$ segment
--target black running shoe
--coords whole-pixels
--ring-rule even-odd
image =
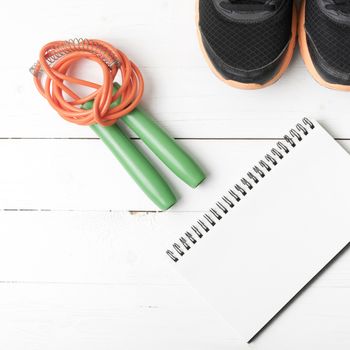
[[[209,65],[218,77],[230,85],[238,88],[255,89],[267,86],[278,80],[287,68],[291,60],[295,48],[297,25],[297,15],[293,0],[197,0],[197,22],[200,44]]]
[[[343,90],[350,90],[350,0],[306,0],[302,5],[300,13],[299,37],[301,52],[306,65],[313,77],[322,85],[331,88]]]

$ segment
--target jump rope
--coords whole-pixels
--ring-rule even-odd
[[[90,127],[108,147],[126,170],[148,197],[162,210],[166,210],[176,203],[176,198],[170,187],[149,161],[123,132],[116,123],[119,119],[127,125],[170,170],[191,187],[196,188],[205,178],[204,173],[198,165],[165,131],[160,128],[142,108],[138,107],[144,91],[144,81],[141,73],[137,66],[122,52],[108,43],[100,40],[76,39],[68,41],[56,41],[48,43],[40,50],[39,59],[30,69],[34,77],[34,82],[38,90],[60,116],[69,122]],[[69,75],[72,65],[84,59],[96,62],[100,66],[103,76],[103,81],[101,85]],[[65,82],[86,87],[93,88],[94,92],[84,97],[78,96]],[[119,72],[121,77],[121,83],[114,81]]]

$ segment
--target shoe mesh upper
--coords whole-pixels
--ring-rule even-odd
[[[245,23],[229,20],[217,11],[211,0],[200,0],[199,4],[200,26],[200,30],[216,54],[228,65],[237,69],[248,70],[258,69],[269,64],[279,56],[287,45],[291,36],[292,0],[286,0],[275,14],[269,18],[263,21],[254,23]]]
[[[305,23],[306,29],[312,40],[317,50],[324,60],[332,67],[341,72],[350,73],[350,19],[349,21],[349,25],[338,23],[323,13],[320,9],[316,0],[306,0],[306,12]]]

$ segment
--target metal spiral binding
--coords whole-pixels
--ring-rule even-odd
[[[239,202],[263,180],[267,173],[272,171],[285,157],[294,148],[304,139],[315,126],[309,119],[304,118],[301,123],[297,124],[295,129],[291,129],[288,135],[284,136],[284,142],[278,142],[275,148],[271,149],[271,154],[267,154],[264,159],[259,162],[259,166],[254,166],[252,171],[248,172],[246,177],[242,178],[240,183],[235,185],[233,189],[229,189],[227,194],[223,195],[214,208],[211,208],[207,214],[187,231],[177,242],[173,244],[171,249],[167,250],[166,253],[174,262],[178,262],[183,255],[188,251],[211,230],[211,227],[215,226]]]
[[[108,49],[108,48],[93,40],[86,39],[80,38],[76,38],[65,41],[63,45],[61,43],[46,53],[46,59],[47,63],[51,66],[57,61],[64,56],[72,52],[77,51],[87,51],[95,55],[99,58],[110,68],[114,65],[120,66],[120,62],[113,52]],[[41,69],[39,61],[37,61],[30,68],[29,70],[35,77],[44,71]]]

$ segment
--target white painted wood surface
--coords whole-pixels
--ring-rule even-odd
[[[279,83],[263,91],[245,92],[231,89],[216,79],[206,66],[197,46],[193,17],[194,5],[192,0],[74,1],[62,0],[57,4],[41,0],[28,2],[6,2],[0,12],[0,27],[3,34],[3,50],[0,60],[1,83],[0,174],[0,347],[4,349],[160,349],[246,349],[234,332],[172,269],[164,258],[160,242],[168,239],[198,212],[206,209],[206,204],[231,180],[236,180],[257,161],[265,150],[287,131],[293,120],[309,115],[319,120],[350,150],[349,95],[345,93],[326,90],[312,81],[297,53],[290,67]],[[42,44],[55,39],[67,39],[73,37],[94,37],[108,40],[126,52],[141,68],[146,80],[146,91],[143,104],[172,135],[186,140],[179,140],[198,159],[209,175],[207,182],[195,190],[188,188],[157,163],[180,198],[178,204],[168,213],[158,213],[126,175],[117,163],[89,129],[68,124],[59,119],[35,91],[28,68],[35,60]],[[348,250],[250,347],[259,350],[292,349],[350,349],[350,255]],[[101,193],[92,184],[102,180]]]

